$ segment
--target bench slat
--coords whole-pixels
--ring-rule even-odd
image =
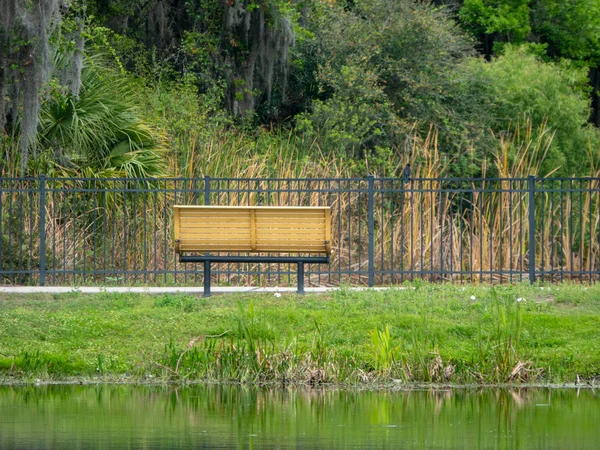
[[[180,210],[180,216],[193,217],[197,216],[208,217],[224,217],[250,215],[250,211],[254,211],[257,216],[264,217],[294,217],[298,218],[307,217],[323,217],[323,211],[321,210],[301,212],[303,211],[291,211],[287,212],[277,211],[256,211],[254,209],[246,207],[239,207],[244,208],[239,211],[231,210],[220,211],[212,210]]]
[[[181,244],[180,248],[182,252],[196,252],[201,253],[205,252],[230,253],[244,252],[265,253],[316,253],[324,253],[324,246],[307,247],[303,245],[271,245],[262,247],[259,251],[252,250],[250,245],[246,246],[226,246],[222,244],[216,245],[204,245],[200,248],[194,245]]]
[[[176,208],[182,211],[191,210],[216,210],[221,211],[234,210],[236,211],[253,209],[257,211],[266,210],[273,211],[277,210],[294,211],[307,211],[307,212],[320,210],[323,211],[331,208],[328,206],[227,206],[205,205],[175,205]]]
[[[261,226],[275,224],[273,225],[280,224],[284,225],[287,224],[291,224],[295,226],[302,226],[306,224],[317,224],[324,225],[325,223],[324,218],[307,219],[305,218],[292,219],[282,218],[257,218],[256,223]]]
[[[280,211],[274,212],[257,211],[255,216],[262,218],[288,218],[295,219],[314,218],[324,218],[324,211],[318,211],[308,212],[305,214],[296,211],[284,212]]]
[[[235,240],[243,239],[248,241],[250,241],[250,237],[249,233],[223,233],[217,232],[215,233],[186,233],[179,237],[181,241],[183,239],[187,241],[192,240],[209,240],[213,238],[225,238]]]
[[[227,228],[241,228],[250,229],[250,220],[246,221],[230,220],[213,221],[202,218],[199,218],[195,220],[181,219],[181,224],[184,226],[194,228],[208,228],[212,227]]]
[[[201,246],[205,243],[208,245],[222,244],[233,245],[243,244],[241,245],[250,245],[252,241],[248,238],[244,239],[236,239],[217,237],[210,239],[207,238],[194,236],[195,237],[189,237],[182,241],[182,245],[192,245]],[[268,239],[264,238],[258,239],[256,245],[258,246],[276,244],[283,244],[288,243],[291,245],[319,246],[324,248],[324,242],[320,239],[305,239],[301,238],[295,239],[283,239],[276,237]]]
[[[317,223],[295,224],[288,223],[284,224],[258,224],[256,228],[263,230],[279,230],[302,229],[312,229],[323,230],[323,234],[325,231],[325,222],[321,223]]]
[[[313,230],[307,229],[285,229],[286,234],[287,236],[296,235],[301,236],[318,238],[322,240],[324,239],[324,235],[321,233],[317,233]],[[281,236],[283,229],[258,229],[258,235],[262,237],[263,236],[273,236],[271,235]]]
[[[175,206],[175,228],[176,252],[229,252],[330,253],[330,207],[225,207],[203,206]]]
[[[258,251],[254,251],[249,246],[245,248],[232,247],[230,248],[224,248],[221,246],[206,246],[200,249],[183,245],[180,245],[180,252],[195,253],[203,253],[207,252],[214,253],[280,253],[286,254],[290,253],[297,254],[305,254],[303,253],[311,254],[321,254],[325,253],[323,248],[308,249],[303,247],[296,247],[278,246],[266,247]]]
[[[250,221],[242,222],[234,221],[219,221],[219,222],[198,218],[197,221],[192,221],[188,219],[180,219],[181,225],[190,228],[208,228],[218,226],[218,227],[233,228],[245,228],[250,229]],[[319,221],[307,221],[302,223],[294,222],[267,222],[257,221],[256,226],[260,228],[321,228],[325,231],[325,220]]]
[[[230,247],[251,247],[251,242],[249,239],[245,240],[231,240],[223,239],[203,240],[192,239],[183,241],[180,245],[190,247],[199,248],[199,252],[206,246],[213,246],[220,245]],[[274,240],[264,240],[257,242],[257,248],[261,249],[266,246],[282,246],[286,245],[298,247],[304,246],[304,247],[313,249],[318,248],[324,249],[326,245],[321,241],[311,241],[301,240],[285,241],[272,239]]]

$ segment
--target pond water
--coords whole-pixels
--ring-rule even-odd
[[[247,448],[264,449],[286,448],[309,449],[318,448],[481,449],[600,449],[600,392],[589,389],[549,389],[421,390],[365,392],[307,389],[264,389],[222,385],[177,387],[114,385],[52,385],[48,386],[0,386],[0,449],[95,449]]]

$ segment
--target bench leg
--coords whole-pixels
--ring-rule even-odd
[[[210,286],[211,276],[211,272],[210,261],[204,261],[204,282],[203,297],[210,297],[211,295]]]
[[[298,282],[298,288],[297,293],[302,295],[305,293],[304,288],[304,262],[298,262],[297,276]]]

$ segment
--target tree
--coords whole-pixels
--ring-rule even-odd
[[[554,135],[544,160],[540,165],[542,176],[551,173],[566,176],[584,173],[589,167],[588,146],[598,144],[598,135],[593,127],[587,123],[590,107],[586,74],[585,68],[578,68],[566,61],[559,63],[545,62],[539,57],[527,51],[526,47],[508,45],[504,50],[502,55],[492,58],[491,62],[481,60],[472,60],[465,67],[464,77],[484,79],[488,81],[481,84],[481,92],[477,93],[478,97],[494,99],[488,105],[489,116],[485,122],[495,134],[504,133],[530,121],[534,130],[546,130]]]
[[[548,55],[557,58],[566,58],[581,62],[590,68],[589,76],[592,89],[592,106],[593,112],[591,120],[596,126],[600,126],[600,3],[595,0],[574,0],[570,1],[556,0],[538,0],[532,4],[532,27],[535,34],[539,36],[540,41],[548,44]]]
[[[457,70],[466,59],[474,55],[473,42],[451,19],[446,9],[435,9],[429,5],[406,0],[391,2],[383,0],[362,0],[349,5],[316,1],[305,22],[313,45],[300,44],[298,50],[310,50],[297,58],[305,60],[305,66],[313,67],[318,96],[313,102],[311,114],[304,114],[299,122],[302,129],[325,140],[326,147],[341,150],[345,155],[361,158],[372,155],[384,154],[386,149],[403,152],[406,137],[416,124],[418,129],[426,134],[432,125],[438,130],[441,149],[455,160],[454,173],[473,174],[479,170],[470,149],[477,148],[483,154],[486,150],[484,129],[480,126],[487,111],[480,100],[470,95],[468,84],[479,80],[459,78]]]
[[[466,29],[472,32],[483,44],[484,53],[488,58],[505,43],[521,44],[527,42],[543,44],[539,49],[552,59],[568,58],[589,66],[589,77],[592,88],[592,111],[591,120],[596,126],[600,126],[600,3],[595,0],[465,0],[459,12],[459,17]]]
[[[499,41],[504,42],[517,43],[524,42],[531,31],[530,18],[530,0],[464,0],[459,16],[466,28],[474,34],[483,43],[483,53],[489,59],[494,52],[494,44]]]
[[[91,10],[95,12],[101,25],[109,27],[116,33],[127,37],[140,44],[149,59],[156,56],[163,61],[167,61],[180,73],[195,73],[201,91],[210,88],[212,82],[222,79],[226,80],[225,105],[236,116],[251,115],[263,105],[271,105],[271,115],[277,115],[277,108],[285,99],[288,70],[288,60],[289,50],[295,43],[294,8],[280,0],[135,0],[89,0]]]
[[[98,58],[88,58],[83,66],[81,90],[77,96],[55,83],[48,93],[41,110],[38,138],[39,146],[51,151],[56,161],[54,170],[61,176],[114,177],[126,177],[145,178],[165,175],[166,163],[164,156],[167,150],[166,139],[160,131],[148,125],[140,116],[134,85],[129,78],[104,66]]]
[[[20,125],[21,174],[24,175],[29,157],[29,147],[35,142],[34,138],[37,131],[41,90],[51,71],[51,61],[50,38],[52,31],[61,24],[63,0],[33,0],[26,2],[19,0],[0,0],[0,9],[2,16],[0,23],[0,132],[8,126],[15,129]]]

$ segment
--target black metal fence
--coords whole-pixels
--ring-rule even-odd
[[[413,179],[406,182],[397,178],[331,179],[228,179],[207,177],[198,179],[48,179],[42,178],[0,179],[0,279],[3,284],[39,285],[201,285],[202,279],[201,266],[179,264],[173,250],[172,205],[179,204],[249,205],[328,205],[332,207],[333,259],[329,266],[317,265],[306,267],[307,284],[325,286],[348,284],[369,286],[395,284],[408,280],[512,282],[526,280],[561,281],[565,280],[594,281],[600,278],[600,178],[539,179],[534,177],[511,179]],[[294,285],[296,268],[281,264],[221,264],[213,269],[213,283],[231,285]]]

